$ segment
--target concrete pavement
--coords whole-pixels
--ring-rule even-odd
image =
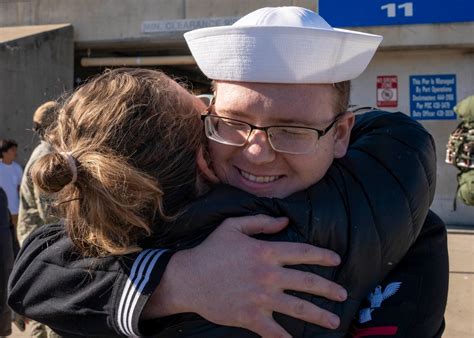
[[[445,333],[443,337],[450,338],[461,338],[474,337],[474,231],[461,233],[450,232],[448,236],[448,240],[450,259],[450,283],[447,308],[445,316],[447,325]]]
[[[447,325],[443,338],[463,338],[474,337],[474,231],[449,231],[448,240],[450,259],[450,285],[446,315],[446,321]],[[29,332],[19,332],[15,326],[12,338],[29,337]]]

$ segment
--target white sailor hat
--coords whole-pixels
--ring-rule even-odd
[[[209,79],[246,82],[285,83],[335,83],[356,78],[365,70],[382,40],[382,36],[335,28],[331,27],[323,18],[313,11],[304,8],[292,7],[283,7],[261,8],[243,17],[231,26],[208,27],[191,31],[184,34],[187,43],[199,67]]]

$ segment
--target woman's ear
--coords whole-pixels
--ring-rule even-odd
[[[212,169],[210,168],[208,163],[205,158],[203,148],[201,147],[198,152],[197,157],[197,165],[199,170],[203,177],[211,183],[219,183],[219,180]]]
[[[355,121],[354,113],[350,112],[346,112],[340,119],[337,123],[335,129],[336,130],[334,136],[335,140],[334,149],[334,158],[342,158],[346,154],[350,139],[351,131]]]

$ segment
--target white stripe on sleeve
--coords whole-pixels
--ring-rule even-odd
[[[161,249],[146,249],[139,254],[132,267],[130,275],[125,285],[120,301],[117,316],[119,328],[122,333],[128,336],[134,335],[138,337],[139,333],[133,332],[132,323],[134,311],[140,295],[148,282],[152,271],[160,255],[167,250]]]

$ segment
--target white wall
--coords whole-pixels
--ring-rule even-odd
[[[442,50],[427,49],[423,50],[401,51],[386,51],[378,52],[369,67],[357,80],[353,81],[353,89],[351,98],[352,104],[369,105],[376,107],[376,77],[382,75],[398,75],[398,107],[386,110],[401,111],[410,115],[409,87],[409,75],[416,75],[456,74],[457,101],[474,94],[474,53],[468,51],[443,49]],[[450,133],[460,121],[457,120],[422,120],[421,123],[428,129],[435,139],[437,150],[437,191],[432,208],[450,225],[474,225],[474,207],[468,207],[458,200],[458,211],[452,212],[452,204],[456,189],[456,176],[457,170],[452,166],[444,163],[446,144]]]

